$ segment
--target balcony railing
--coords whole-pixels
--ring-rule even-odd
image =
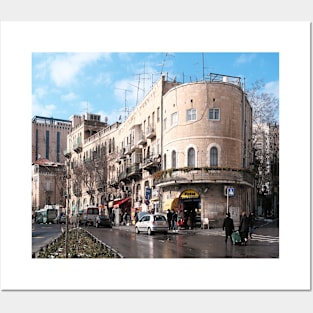
[[[71,156],[71,151],[67,150],[64,150],[63,154],[66,158],[70,158]]]
[[[128,179],[129,178],[140,177],[142,175],[141,170],[139,164],[140,163],[137,163],[133,164],[126,169]]]
[[[142,168],[149,171],[150,173],[152,170],[156,170],[160,169],[161,163],[161,158],[158,154],[158,156],[152,156],[145,159],[144,160],[142,164],[141,163],[141,168]]]
[[[77,153],[81,152],[82,150],[82,143],[81,142],[79,143],[73,144],[73,150]]]
[[[153,175],[155,180],[158,185],[166,184],[189,183],[189,182],[198,183],[212,183],[216,182],[221,183],[236,183],[240,184],[245,183],[254,186],[254,176],[250,173],[242,169],[221,169],[187,168],[183,168],[181,169],[171,169],[157,172]]]
[[[139,145],[143,145],[147,143],[147,141],[145,135],[142,134],[139,139],[137,143]]]
[[[156,135],[155,128],[150,126],[148,128],[147,126],[146,132],[146,136],[148,139],[152,139],[152,138],[156,137]]]

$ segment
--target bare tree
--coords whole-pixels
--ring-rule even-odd
[[[279,110],[279,101],[274,95],[263,91],[264,85],[262,81],[257,81],[253,84],[251,89],[247,91],[247,97],[253,110],[253,125],[252,144],[254,156],[254,167],[256,172],[258,193],[263,196],[271,193],[272,182],[274,174],[271,172],[273,167],[273,160],[278,163],[278,150],[276,147],[274,152],[271,145],[271,139],[272,135],[271,133],[272,125],[278,126]]]

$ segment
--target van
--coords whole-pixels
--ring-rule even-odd
[[[91,226],[95,225],[96,218],[99,214],[99,208],[96,206],[87,206],[83,211],[81,215],[80,214],[79,223],[81,225],[86,225],[84,226],[91,225]]]

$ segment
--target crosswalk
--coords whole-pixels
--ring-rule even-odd
[[[267,235],[253,234],[252,239],[249,238],[249,241],[253,242],[254,241],[266,242],[271,243],[279,243],[279,237],[271,236]],[[225,236],[225,231],[218,229],[213,229],[207,234],[211,235],[216,236]]]
[[[253,234],[252,239],[250,239],[248,240],[255,241],[255,240],[258,241],[273,243],[279,243],[279,237],[270,236],[266,235],[263,235]]]

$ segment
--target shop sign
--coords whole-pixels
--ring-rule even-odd
[[[198,199],[200,197],[199,193],[195,192],[197,191],[191,190],[186,190],[183,192],[182,193],[180,197],[182,199]]]

